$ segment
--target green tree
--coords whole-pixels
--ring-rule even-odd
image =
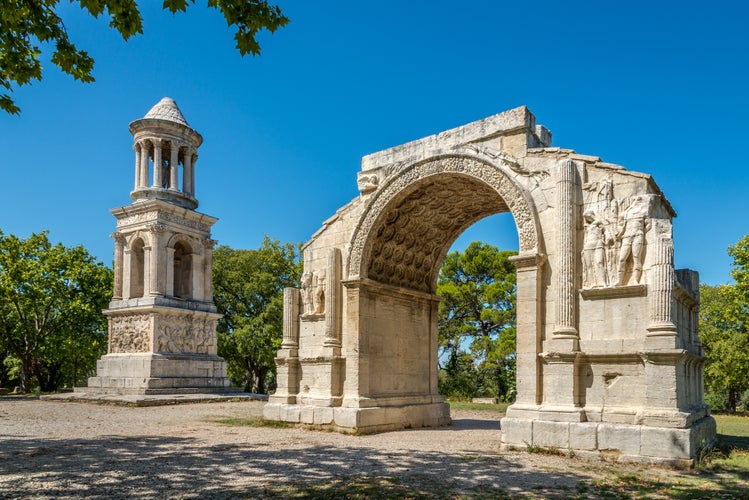
[[[4,353],[3,367],[17,371],[21,389],[26,391],[36,386],[43,391],[53,391],[64,385],[72,386],[84,382],[94,369],[96,359],[106,351],[107,339],[106,319],[101,312],[111,298],[113,276],[111,270],[93,258],[82,246],[68,248],[60,244],[52,245],[44,231],[24,239],[0,233],[0,344],[0,353]],[[6,378],[15,378],[6,373]]]
[[[727,411],[735,412],[741,401],[741,396],[749,387],[749,236],[745,235],[734,245],[728,247],[728,253],[733,259],[731,274],[735,284],[712,287],[705,285],[701,285],[700,336],[707,360],[705,367],[706,400],[714,406],[723,406]]]
[[[227,362],[228,372],[234,383],[242,386],[249,392],[264,393],[274,389],[275,377],[275,357],[282,341],[283,291],[284,287],[298,287],[302,270],[302,264],[298,246],[291,243],[281,243],[266,237],[258,250],[235,250],[226,246],[219,246],[214,253],[213,264],[214,298],[219,313],[225,315],[218,323],[218,352]]]
[[[64,23],[59,14],[58,0],[3,0],[0,4],[0,86],[12,93],[14,86],[21,86],[42,78],[41,51],[38,45],[45,43],[55,46],[50,61],[64,72],[83,82],[93,82],[94,59],[85,51],[78,49],[69,37]],[[289,22],[278,7],[265,0],[208,0],[208,6],[220,10],[229,25],[237,29],[235,34],[236,46],[242,56],[249,54],[258,55],[261,49],[255,37],[259,31],[266,30],[272,33]],[[109,26],[118,31],[125,41],[134,35],[143,33],[142,19],[137,0],[71,0],[95,18],[104,15],[110,19]],[[185,11],[195,0],[163,0],[163,8],[173,13]],[[8,94],[0,94],[0,109],[12,114],[18,114],[20,109]]]
[[[515,267],[508,259],[517,252],[501,251],[495,246],[473,241],[464,252],[452,252],[448,254],[440,271],[437,286],[437,293],[441,298],[438,323],[440,358],[444,362],[441,391],[445,394],[465,397],[480,396],[492,396],[508,399],[512,399],[515,384],[516,314],[516,280]]]
[[[742,393],[749,388],[749,317],[746,310],[746,305],[735,285],[722,285],[716,286],[700,285],[700,338],[703,345],[707,361],[705,365],[705,375],[706,401],[715,408],[735,412],[739,404]]]

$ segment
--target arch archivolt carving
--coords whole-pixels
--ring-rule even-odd
[[[509,169],[501,158],[491,161],[462,154],[429,158],[402,169],[392,177],[375,193],[352,236],[347,267],[348,279],[369,278],[396,286],[430,292],[446,251],[446,242],[451,242],[470,225],[491,214],[509,211],[514,217],[518,231],[521,254],[538,252],[541,247],[537,215],[532,200],[512,177]]]
[[[193,238],[188,237],[182,234],[173,234],[167,243],[166,248],[174,249],[176,245],[181,243],[188,251],[188,253],[195,254],[201,254],[201,250],[202,246],[199,241]]]

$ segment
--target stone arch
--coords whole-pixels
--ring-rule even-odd
[[[191,245],[183,238],[178,238],[173,241],[171,247],[173,249],[172,270],[172,288],[174,297],[184,299],[191,299],[193,295],[193,250]]]
[[[130,272],[129,281],[129,290],[128,297],[133,298],[144,297],[145,283],[145,244],[144,240],[141,236],[137,235],[130,241],[129,248],[129,268]]]
[[[517,225],[520,255],[537,255],[542,247],[537,214],[533,202],[523,189],[507,172],[509,168],[501,158],[496,164],[468,155],[450,155],[430,158],[407,167],[386,182],[374,196],[365,215],[356,227],[351,242],[347,269],[349,279],[367,278],[428,293],[433,291],[437,273],[451,242],[473,223],[494,213],[511,212]],[[403,262],[396,265],[387,261],[392,256]]]

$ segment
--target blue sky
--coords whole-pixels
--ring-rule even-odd
[[[160,10],[156,2],[141,2],[145,34],[124,42],[102,19],[95,20],[63,1],[60,10],[72,40],[96,59],[95,83],[84,85],[59,72],[44,54],[44,81],[15,90],[14,97],[23,110],[19,117],[0,116],[0,229],[22,236],[48,228],[52,239],[68,245],[82,244],[109,266],[112,259],[115,221],[109,209],[130,203],[135,158],[128,123],[141,117],[164,96],[174,97],[190,125],[205,137],[196,168],[196,191],[201,211],[219,218],[213,237],[234,248],[256,248],[266,234],[284,241],[304,242],[339,208],[357,196],[356,177],[362,156],[525,104],[553,134],[553,144],[652,175],[679,214],[675,220],[676,266],[697,269],[704,283],[716,284],[730,281],[727,247],[748,232],[749,166],[747,151],[749,103],[749,7],[743,2],[648,2],[348,1],[278,1],[291,23],[273,35],[261,34],[262,57],[240,57],[222,15],[201,3],[176,16]],[[484,220],[464,233],[456,247],[478,238],[506,248],[517,248],[517,239],[511,217],[505,214]]]

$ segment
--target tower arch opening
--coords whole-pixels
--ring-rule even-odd
[[[144,250],[145,244],[142,238],[137,238],[131,243],[130,254],[130,284],[129,297],[134,298],[139,298],[144,296],[145,266],[145,252]]]
[[[192,251],[189,245],[179,240],[174,246],[173,277],[173,288],[175,297],[183,299],[192,299]]]

